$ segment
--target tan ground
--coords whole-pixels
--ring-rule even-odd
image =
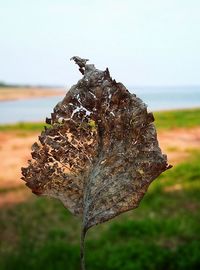
[[[27,161],[30,157],[30,148],[32,144],[36,141],[39,134],[35,133],[28,133],[26,136],[22,137],[13,132],[0,132],[0,206],[11,204],[23,201],[30,197],[31,193],[29,189],[25,187],[25,183],[20,179],[21,175],[20,168],[23,166],[27,166]],[[184,159],[189,158],[190,150],[196,149],[200,149],[200,127],[196,128],[188,129],[177,129],[169,131],[162,131],[158,133],[158,137],[160,142],[160,145],[164,153],[168,154],[169,163],[175,166],[178,163],[183,161]],[[1,192],[2,189],[5,192]]]
[[[161,149],[163,149],[163,152],[167,154],[169,162],[170,163],[174,165],[183,161],[188,158],[189,158],[191,150],[200,149],[200,127],[195,127],[197,128],[186,128],[176,129],[168,131],[161,131],[158,133],[158,137],[160,144]]]
[[[26,87],[14,88],[9,87],[5,88],[0,88],[0,101],[17,100],[33,98],[47,97],[50,96],[60,96],[58,95],[64,96],[66,92],[66,90],[58,88],[33,88],[35,87],[25,88]]]

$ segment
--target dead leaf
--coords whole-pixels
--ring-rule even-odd
[[[146,192],[151,182],[164,171],[170,167],[167,163],[167,157],[163,155],[159,147],[155,128],[153,124],[154,118],[152,113],[147,112],[147,106],[135,95],[130,93],[123,84],[117,82],[111,78],[108,69],[104,71],[97,70],[93,65],[85,64],[89,60],[73,57],[84,75],[82,79],[68,91],[64,99],[56,105],[53,112],[47,122],[51,124],[51,128],[46,128],[39,137],[39,142],[32,145],[32,159],[27,168],[22,168],[23,179],[36,195],[45,195],[60,199],[63,203],[73,214],[81,216],[83,221],[82,236],[82,269],[84,269],[83,247],[85,234],[90,227],[108,220],[126,211],[136,208]]]

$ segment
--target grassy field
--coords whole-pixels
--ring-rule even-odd
[[[196,126],[200,126],[200,108],[195,108],[197,109],[192,109],[178,110],[170,111],[156,112],[154,113],[155,119],[156,119],[155,124],[157,128],[165,129],[180,128],[188,128]]]
[[[88,233],[86,243],[86,258],[87,270],[103,269],[108,270],[114,269],[133,270],[179,270],[200,269],[200,161],[200,150],[191,149],[189,158],[163,174],[151,185],[147,194],[142,201],[139,208],[128,212],[104,224],[99,225],[91,229]],[[74,217],[56,200],[32,195],[28,201],[7,207],[1,208],[0,215],[0,238],[0,270],[8,270],[34,270],[39,269],[50,270],[79,269],[79,244],[80,220]],[[156,113],[156,125],[162,130],[174,128],[186,128],[200,125],[200,109]],[[23,124],[12,126],[1,126],[1,130],[33,131],[41,128],[41,124]]]
[[[32,122],[34,123],[20,122],[22,123],[10,124],[1,124],[0,127],[0,131],[9,131],[14,132],[12,131],[16,132],[15,131],[22,132],[31,131],[29,132],[36,131],[41,131],[44,127],[47,124],[43,123],[39,123],[35,122],[37,123]]]

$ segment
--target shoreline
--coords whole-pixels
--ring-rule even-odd
[[[170,112],[185,111],[196,110],[200,109],[200,105],[198,106],[194,105],[196,106],[187,106],[189,107],[185,106],[176,108],[166,108],[162,109],[148,110],[148,112],[158,113],[162,112],[163,113],[167,112],[165,113]]]
[[[63,96],[65,95],[67,91],[62,88],[41,88],[37,87],[29,88],[24,87],[18,88],[11,87],[9,88],[5,87],[7,88],[0,88],[0,102],[15,101],[30,99],[38,98],[42,98],[56,96]]]

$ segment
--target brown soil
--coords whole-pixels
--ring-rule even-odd
[[[45,97],[52,96],[64,96],[66,93],[67,92],[62,89],[58,88],[59,89],[49,88],[37,88],[33,87],[27,88],[23,87],[17,88],[13,88],[7,87],[5,88],[0,88],[0,101],[17,100],[28,99]]]
[[[21,167],[27,165],[27,160],[31,158],[30,151],[31,153],[31,146],[34,142],[37,137],[37,133],[33,133],[25,137],[19,137],[16,133],[12,132],[0,132],[0,158],[1,162],[0,163],[0,191],[2,191],[0,194],[0,206],[7,205],[24,201],[27,197],[31,195],[30,191],[25,187],[25,183],[21,179]]]
[[[160,144],[160,146],[164,153],[166,153],[170,164],[175,165],[183,161],[189,157],[192,150],[200,149],[200,127],[197,127],[193,128],[187,128],[175,129],[167,131],[161,131],[158,133],[158,137]]]
[[[38,133],[29,133],[23,137],[14,132],[0,132],[0,201],[0,206],[7,205],[20,202],[25,200],[31,195],[31,191],[25,187],[25,183],[20,179],[21,175],[21,167],[27,166],[27,160],[31,158],[30,151],[31,153],[31,146],[37,139]],[[200,149],[200,127],[189,129],[176,129],[168,131],[159,131],[158,136],[161,148],[168,156],[169,163],[173,165],[183,161],[190,156],[190,150],[196,149]]]

